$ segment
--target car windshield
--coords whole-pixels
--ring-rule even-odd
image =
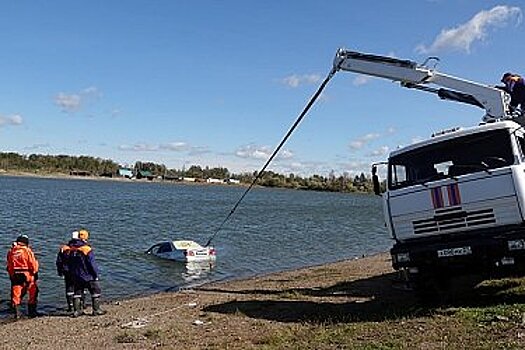
[[[400,154],[390,158],[388,179],[389,189],[397,189],[449,177],[453,178],[463,175],[507,166],[514,163],[510,134],[508,130],[493,130],[487,132],[479,133],[447,140]]]

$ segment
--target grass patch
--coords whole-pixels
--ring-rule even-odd
[[[511,322],[519,324],[525,324],[525,304],[513,304],[509,305],[501,304],[503,305],[498,305],[486,307],[464,308],[458,309],[456,315],[461,318],[470,321],[479,323],[502,322]]]
[[[291,325],[273,332],[262,339],[259,343],[263,349],[269,350],[286,349],[381,349],[385,350],[428,349],[525,349],[525,326],[523,322],[525,313],[525,305],[521,304],[514,305],[501,305],[486,307],[448,309],[443,312],[437,312],[428,316],[371,322],[342,323],[334,324],[311,324],[307,323]]]

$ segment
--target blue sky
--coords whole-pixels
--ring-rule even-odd
[[[523,14],[525,3],[520,1],[406,0],[402,1],[170,1],[166,0],[120,1],[0,1],[0,152],[85,155],[112,159],[122,164],[149,160],[177,169],[194,164],[213,167],[222,166],[236,172],[259,170],[331,68],[333,57],[338,47],[423,62],[427,56],[440,56],[439,71],[488,84],[498,84],[503,72],[510,71],[525,74]],[[440,100],[432,95],[404,89],[386,80],[372,79],[346,72],[338,72],[269,169],[283,173],[314,174],[369,172],[370,163],[386,159],[389,150],[429,136],[432,132],[450,127],[474,125],[482,118],[483,110]]]

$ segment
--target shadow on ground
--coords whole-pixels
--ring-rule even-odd
[[[229,290],[220,288],[198,288],[202,291],[244,295],[249,295],[249,300],[240,300],[207,306],[203,311],[227,314],[239,313],[251,318],[285,322],[334,323],[368,322],[403,319],[429,315],[444,307],[470,307],[495,305],[503,303],[525,303],[525,283],[522,279],[508,280],[487,286],[479,285],[474,288],[456,283],[450,286],[454,292],[452,299],[439,297],[433,300],[422,300],[416,296],[416,293],[398,280],[395,273],[391,273],[369,278],[335,284],[324,288],[297,288],[273,290],[257,289]]]

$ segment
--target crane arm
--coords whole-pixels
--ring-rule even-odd
[[[334,59],[334,71],[343,70],[387,79],[399,82],[404,87],[417,89],[435,93],[441,98],[478,106],[484,109],[486,114],[483,120],[487,121],[512,118],[510,106],[510,96],[503,90],[487,85],[440,73],[434,69],[421,65],[409,60],[403,60],[385,56],[374,55],[351,51],[339,48]],[[443,88],[435,89],[425,85],[432,84]]]

